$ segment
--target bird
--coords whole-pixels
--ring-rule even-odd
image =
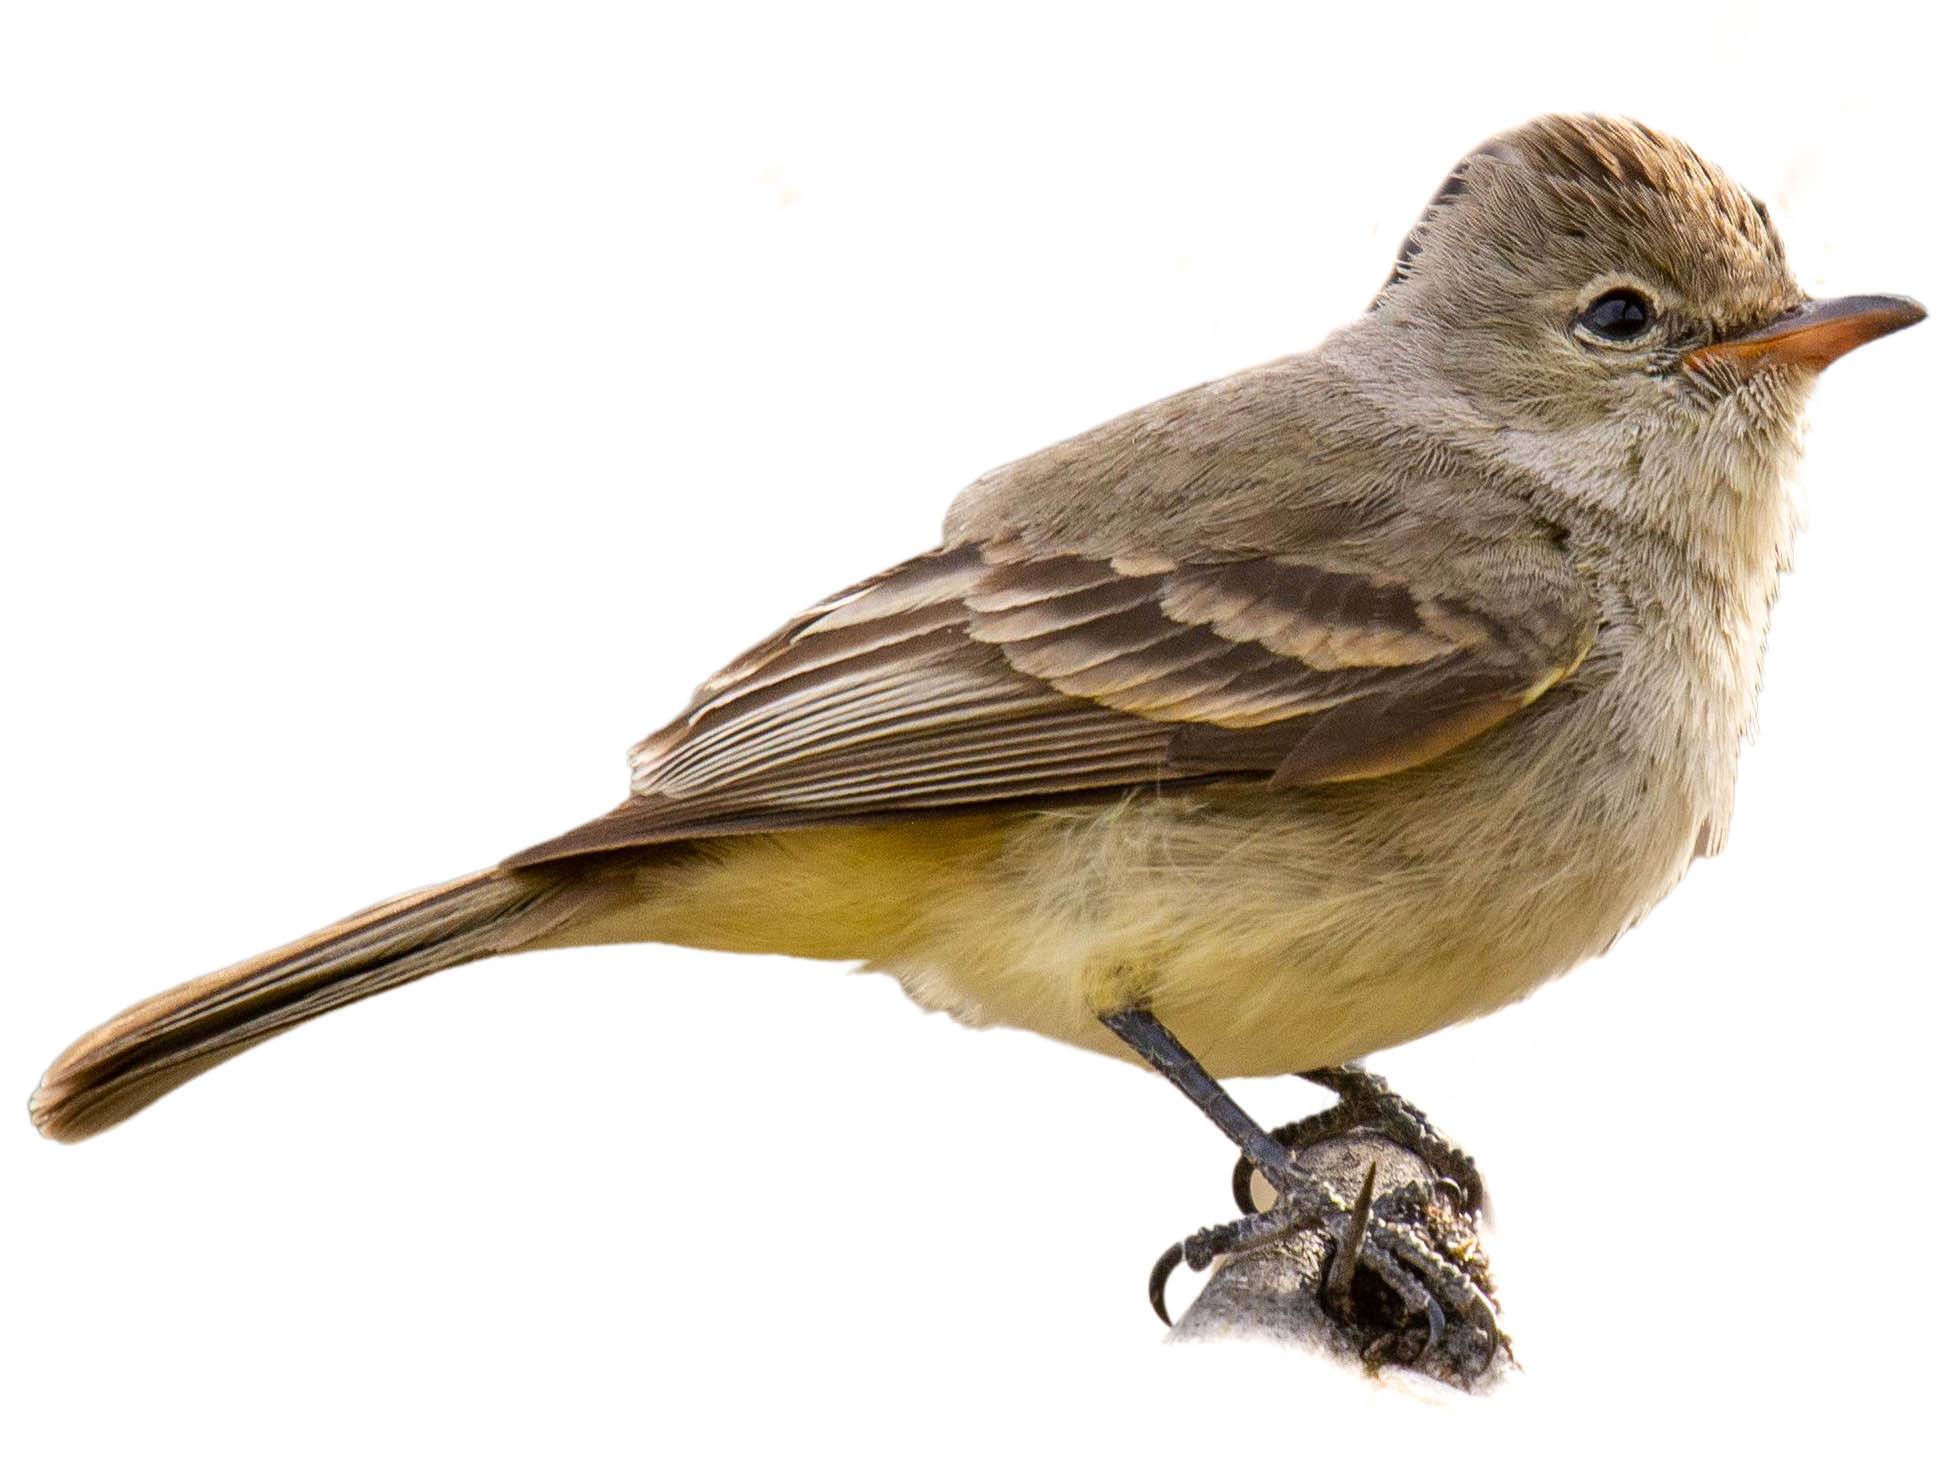
[[[138,1004],[74,1041],[48,1068],[28,1104],[35,1127],[64,1143],[100,1133],[212,1066],[314,1016],[454,966],[519,950],[635,942],[849,960],[894,977],[916,1003],[975,1025],[1008,1025],[1155,1068],[1185,1092],[1278,1188],[1280,1222],[1351,1208],[1298,1174],[1287,1147],[1236,1105],[1221,1080],[1292,1072],[1337,1077],[1367,1055],[1505,1006],[1606,948],[1727,839],[1739,750],[1753,723],[1769,614],[1797,525],[1786,486],[1815,377],[1838,356],[1925,316],[1900,295],[1813,299],[1797,285],[1766,205],[1679,140],[1625,118],[1548,115],[1497,135],[1448,171],[1363,314],[1312,349],[1177,393],[981,476],[952,502],[940,544],[808,608],[704,682],[676,718],[631,750],[630,795],[618,808],[475,873],[400,897]],[[1243,1244],[1261,1226],[1249,1219],[1212,1243]],[[1453,1299],[1459,1280],[1411,1285]]]

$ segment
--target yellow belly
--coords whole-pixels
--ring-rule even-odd
[[[1677,879],[1691,830],[1682,813],[1602,839],[1558,836],[1568,849],[1540,852],[1503,849],[1514,823],[1489,810],[1472,830],[1450,820],[1444,790],[1429,821],[1408,789],[1371,814],[1372,792],[1353,787],[1283,803],[1266,796],[1138,797],[1113,806],[1073,811],[931,819],[728,838],[639,874],[632,900],[550,941],[555,945],[649,940],[706,948],[853,960],[896,977],[917,1002],[975,1024],[1016,1026],[1112,1055],[1126,1054],[1095,1016],[1129,1004],[1147,1005],[1218,1075],[1272,1074],[1344,1062],[1504,1005],[1602,947]]]

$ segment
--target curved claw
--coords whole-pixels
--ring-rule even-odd
[[[1231,1184],[1233,1199],[1242,1215],[1248,1216],[1259,1211],[1251,1195],[1251,1181],[1257,1170],[1249,1158],[1240,1154],[1232,1173]]]
[[[1167,1282],[1185,1258],[1183,1243],[1173,1245],[1162,1255],[1151,1269],[1148,1285],[1149,1300],[1155,1312],[1166,1327],[1174,1328],[1174,1322],[1167,1309],[1165,1295]]]
[[[1444,1337],[1446,1328],[1446,1315],[1440,1303],[1431,1296],[1426,1300],[1427,1338],[1421,1354],[1421,1359],[1426,1359],[1438,1349]]]
[[[1479,1377],[1487,1373],[1493,1365],[1504,1338],[1497,1321],[1494,1305],[1483,1291],[1471,1283],[1477,1313],[1480,1317],[1481,1328],[1487,1333],[1489,1341],[1488,1349],[1475,1369],[1474,1376]]]
[[[1274,1128],[1270,1137],[1292,1153],[1318,1141],[1335,1136],[1348,1129],[1349,1120],[1345,1111],[1337,1106],[1329,1110]],[[1241,1215],[1248,1216],[1260,1211],[1251,1192],[1252,1180],[1262,1172],[1241,1152],[1234,1166],[1231,1181],[1232,1195]],[[1276,1186],[1275,1181],[1267,1177],[1267,1182]]]

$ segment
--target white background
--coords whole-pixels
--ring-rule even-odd
[[[1952,477],[1950,59],[1883,7],[1613,7],[1610,20],[1465,7],[931,11],[394,4],[11,6],[0,43],[0,469],[4,514],[7,975],[0,1007],[0,1089],[22,1097],[61,1044],[127,1002],[397,891],[472,868],[610,806],[623,792],[622,752],[727,656],[811,599],[932,543],[944,502],[974,474],[1157,395],[1310,344],[1369,299],[1408,223],[1456,157],[1489,133],[1548,108],[1624,111],[1684,136],[1768,199],[1812,290],[1913,292],[1934,319],[1837,367],[1818,390],[1803,484],[1812,522],[1777,616],[1760,743],[1746,755],[1734,841],[1605,960],[1497,1017],[1379,1060],[1479,1156],[1495,1188],[1498,1274],[1527,1375],[1496,1401],[1439,1406],[1271,1351],[1164,1351],[1142,1297],[1145,1267],[1173,1236],[1228,1213],[1226,1147],[1164,1083],[1026,1036],[965,1032],[842,968],[651,949],[531,955],[444,976],[292,1034],[78,1150],[0,1125],[0,1399],[10,1460],[243,1462],[895,1460],[1348,1458],[1367,1431],[1448,1460],[1896,1451],[1943,1424],[1950,1373],[1949,1158]],[[1274,1123],[1317,1101],[1297,1081],[1243,1087]]]

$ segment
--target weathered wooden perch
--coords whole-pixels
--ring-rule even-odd
[[[1428,1324],[1411,1316],[1391,1289],[1361,1265],[1344,1305],[1322,1287],[1334,1250],[1326,1232],[1310,1230],[1219,1260],[1199,1296],[1170,1331],[1173,1343],[1225,1339],[1259,1339],[1306,1347],[1368,1371],[1402,1367],[1465,1391],[1486,1392],[1514,1367],[1505,1342],[1493,1342],[1479,1323],[1450,1311],[1439,1345],[1427,1352]],[[1297,1153],[1302,1165],[1345,1198],[1356,1198],[1370,1165],[1376,1168],[1375,1197],[1386,1198],[1397,1188],[1416,1179],[1436,1183],[1439,1175],[1421,1157],[1384,1135],[1362,1129],[1319,1142]],[[1453,1190],[1436,1188],[1432,1202],[1401,1215],[1438,1254],[1465,1270],[1492,1302],[1494,1291],[1475,1218]],[[1259,1179],[1259,1202],[1270,1199]]]

